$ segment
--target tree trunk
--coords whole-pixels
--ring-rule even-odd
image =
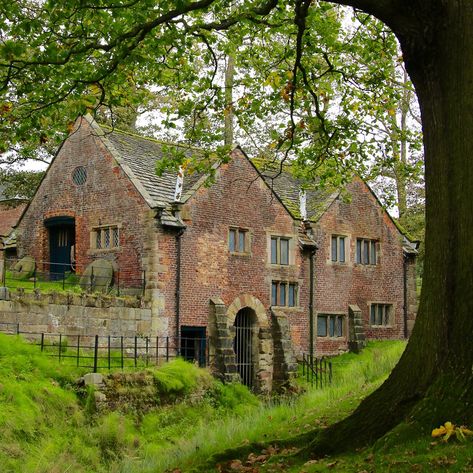
[[[473,5],[470,0],[432,1],[410,1],[411,21],[399,21],[380,18],[390,25],[400,40],[407,69],[416,88],[422,115],[425,151],[426,211],[425,264],[423,286],[418,316],[411,338],[404,354],[386,382],[363,402],[350,417],[321,432],[310,447],[313,453],[320,455],[365,445],[378,439],[404,420],[424,433],[448,420],[455,423],[472,425],[473,421],[473,352],[471,338],[473,331],[473,200],[470,193],[473,188],[473,112],[473,42],[471,36],[473,21]]]

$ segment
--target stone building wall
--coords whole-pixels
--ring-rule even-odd
[[[143,274],[142,258],[144,245],[143,230],[146,226],[149,208],[141,196],[86,120],[82,119],[78,128],[63,144],[47,172],[37,192],[26,211],[19,225],[18,232],[18,246],[19,256],[31,255],[38,261],[50,261],[48,230],[44,223],[45,219],[62,216],[69,216],[75,218],[75,253],[78,272],[94,259],[101,258],[112,259],[118,264],[122,281],[128,281],[128,285],[139,285]],[[119,249],[93,249],[91,231],[95,226],[118,225],[120,238]],[[87,179],[83,185],[78,185],[73,182],[72,173],[79,166],[84,166],[87,172]]]
[[[347,187],[351,197],[345,202],[342,196],[337,199],[324,214],[314,229],[319,247],[316,257],[315,308],[317,314],[341,314],[345,316],[345,334],[348,333],[347,319],[349,305],[356,305],[361,309],[365,335],[367,339],[398,339],[404,337],[404,286],[402,236],[399,231],[368,188],[359,178]],[[356,263],[356,238],[377,240],[377,263],[368,265]],[[389,325],[374,327],[370,325],[369,307],[371,303],[392,304],[393,311]],[[347,338],[316,337],[316,353],[333,353],[347,349]],[[347,238],[345,263],[331,262],[331,235],[339,235]],[[415,319],[415,280],[414,287],[409,283],[409,318]]]

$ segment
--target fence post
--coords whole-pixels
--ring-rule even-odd
[[[94,354],[94,361],[93,372],[96,373],[97,373],[98,363],[98,335],[95,335],[95,339]]]
[[[134,339],[134,366],[137,367],[137,336],[135,336]]]
[[[90,291],[91,293],[94,285],[94,270],[93,265],[91,269],[90,286]]]
[[[77,367],[79,367],[80,351],[80,335],[78,335],[77,338],[77,348],[76,359],[77,357],[76,363]]]
[[[60,334],[59,337],[59,348],[58,353],[59,363],[61,362],[61,358],[62,344],[62,334]]]
[[[123,341],[123,337],[122,335],[120,340],[121,352],[121,368],[123,371],[124,365],[124,350]]]
[[[146,348],[146,366],[148,366],[149,360],[149,338],[147,337],[145,338]]]
[[[16,326],[17,331],[16,329],[17,333],[15,334],[19,335],[20,333],[20,325],[21,324],[17,323],[17,328]]]
[[[43,352],[44,348],[44,333],[41,333],[41,352]]]
[[[63,273],[63,277],[62,284],[63,282],[62,286],[63,292],[65,288],[65,270]]]
[[[159,336],[157,336],[156,339],[156,365],[158,365],[159,361]]]
[[[118,269],[117,274],[117,296],[120,296],[120,272]]]
[[[143,271],[143,275],[142,288],[142,294],[144,297],[145,292],[146,282],[146,271]]]
[[[332,382],[332,363],[333,362],[329,361],[329,383],[331,386]]]
[[[110,371],[111,367],[111,338],[109,334],[108,339],[108,368]]]
[[[169,360],[169,336],[167,336],[166,339],[166,362],[170,361]]]

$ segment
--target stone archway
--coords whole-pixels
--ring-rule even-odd
[[[255,297],[250,294],[242,294],[233,301],[228,308],[226,316],[228,329],[232,335],[233,339],[237,336],[236,332],[240,323],[239,319],[245,311],[250,311],[253,315],[253,321],[251,327],[253,342],[253,349],[252,360],[253,366],[252,370],[253,386],[256,391],[263,392],[270,392],[272,388],[273,368],[273,343],[268,314],[263,304]]]

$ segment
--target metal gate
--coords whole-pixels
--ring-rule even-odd
[[[252,320],[254,315],[251,309],[246,308],[240,310],[237,314],[234,325],[235,329],[234,349],[236,357],[236,365],[242,381],[242,383],[249,387],[253,387],[254,371],[253,346],[253,325]]]

